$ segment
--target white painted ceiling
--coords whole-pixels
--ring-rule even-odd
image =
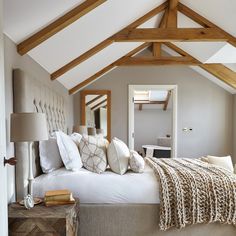
[[[50,73],[51,73],[63,66],[131,23],[155,7],[164,2],[163,0],[109,0],[104,3],[69,26],[35,48],[28,53],[31,57]],[[73,8],[84,1],[79,0],[72,0],[68,1],[62,0],[23,0],[19,1],[15,0],[4,0],[4,33],[17,44],[24,40]],[[68,89],[70,89],[79,83],[85,80],[103,68],[129,52],[141,43],[115,43],[108,47],[63,75],[58,80]],[[197,0],[182,0],[180,1],[228,32],[236,37],[236,17],[235,13],[236,7],[236,0]],[[234,48],[224,43],[178,43],[178,46],[182,48],[195,57],[204,62],[218,62],[223,63],[230,68],[236,70],[236,53]],[[179,13],[179,27],[200,27],[196,23]],[[160,20],[161,14],[142,25],[142,27],[156,27]],[[207,74],[203,74],[210,79]],[[213,81],[219,81],[214,78]]]

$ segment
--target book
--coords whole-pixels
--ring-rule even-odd
[[[54,196],[64,195],[68,195],[72,193],[68,190],[66,189],[62,190],[56,190],[48,191],[45,193],[45,197]]]
[[[45,193],[44,202],[45,200],[45,205],[48,206],[58,205],[71,204],[75,202],[75,198],[74,200],[72,193],[69,190],[65,189],[63,190],[58,190],[48,191]]]
[[[73,199],[72,192],[71,194],[59,195],[55,196],[57,195],[53,196],[45,196],[44,201],[72,201]]]
[[[48,206],[64,205],[71,204],[75,203],[75,200],[71,200],[73,201],[45,201],[45,205]]]

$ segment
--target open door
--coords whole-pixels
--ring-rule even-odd
[[[5,84],[4,75],[4,56],[3,35],[3,18],[2,20],[3,12],[3,2],[4,1],[0,0],[0,135],[0,186],[1,190],[0,199],[0,236],[4,236],[8,235],[8,229],[7,202],[7,180],[6,169],[4,166],[4,158],[6,154],[6,141],[5,114],[5,89],[4,82]]]
[[[142,93],[147,91],[150,92],[161,92],[159,93],[167,92],[167,100],[159,101],[149,101],[149,103],[151,103],[155,105],[160,104],[158,105],[164,106],[163,109],[166,110],[166,103],[167,105],[169,100],[169,96],[171,93],[172,101],[172,111],[170,124],[171,128],[170,137],[171,137],[170,141],[171,145],[165,148],[172,151],[168,155],[172,157],[177,157],[177,85],[129,85],[129,134],[128,132],[129,140],[129,148],[134,150],[135,146],[135,141],[134,143],[135,135],[135,130],[134,107],[136,103],[135,97],[135,93],[139,93],[138,92]],[[142,100],[138,100],[140,101],[136,104],[139,104],[139,110],[142,110],[142,104],[148,105],[142,94]],[[154,124],[152,125],[156,125],[158,124]],[[140,107],[141,104],[141,109]],[[164,151],[164,146],[163,149]]]

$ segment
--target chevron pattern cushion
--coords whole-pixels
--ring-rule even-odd
[[[81,140],[79,144],[80,152],[83,165],[86,169],[92,172],[98,173],[99,174],[105,171],[107,166],[107,163],[106,150],[109,143],[106,139],[99,137],[94,136],[84,135]]]

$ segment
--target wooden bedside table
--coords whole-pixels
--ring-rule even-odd
[[[77,236],[79,228],[79,201],[77,198],[75,204],[53,206],[47,207],[43,203],[34,207],[33,209],[28,210],[21,206],[17,203],[13,203],[9,205],[8,209],[9,227],[9,235],[15,236],[20,235],[22,236],[27,235],[33,236],[35,235],[39,236],[43,235],[52,236]]]

